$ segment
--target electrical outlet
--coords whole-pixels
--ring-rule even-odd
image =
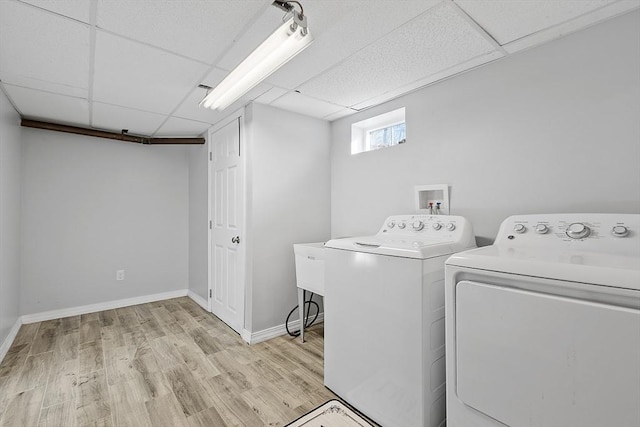
[[[121,281],[123,281],[125,277],[125,271],[123,270],[117,270],[116,273],[116,280]]]

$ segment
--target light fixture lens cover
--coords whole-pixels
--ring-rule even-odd
[[[200,106],[217,110],[222,110],[230,105],[311,44],[313,38],[309,30],[294,23],[293,17],[284,23],[244,60],[217,86],[201,101]]]

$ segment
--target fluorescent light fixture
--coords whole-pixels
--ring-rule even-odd
[[[307,47],[314,40],[307,28],[306,19],[302,12],[291,11],[294,15],[283,24],[244,60],[217,86],[200,102],[200,106],[217,110],[223,110],[234,102]]]

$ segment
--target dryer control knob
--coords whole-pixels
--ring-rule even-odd
[[[450,231],[451,231],[455,230],[456,226],[454,223],[449,223],[446,225],[446,229]]]
[[[629,229],[625,226],[617,225],[619,226],[614,226],[612,229],[612,234],[617,237],[624,237],[628,235],[629,233]]]
[[[549,230],[548,226],[544,224],[537,224],[535,228],[536,233],[541,234],[546,234]]]
[[[523,224],[515,224],[513,229],[516,233],[520,233],[520,234],[525,232],[526,230],[526,226]]]
[[[391,229],[392,228],[394,228],[395,224],[395,222],[393,221],[391,221],[387,223],[387,227]]]
[[[405,222],[401,222],[398,224],[398,228],[400,229],[404,229],[406,227],[406,223]]]
[[[440,230],[442,226],[442,224],[440,223],[433,223],[432,227],[436,230]]]
[[[590,228],[585,225],[581,223],[572,223],[567,227],[566,232],[567,236],[573,239],[580,239],[585,238],[589,236],[591,232]]]
[[[412,226],[415,231],[419,231],[423,229],[424,227],[424,225],[422,221],[416,221],[414,222],[413,222]]]

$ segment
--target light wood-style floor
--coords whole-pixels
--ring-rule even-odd
[[[60,319],[23,325],[0,367],[0,426],[52,426],[61,427],[84,426],[205,426],[209,427],[242,426],[282,426],[335,396],[323,386],[323,327],[319,324],[305,331],[305,343],[288,336],[249,346],[225,324],[186,297]]]

